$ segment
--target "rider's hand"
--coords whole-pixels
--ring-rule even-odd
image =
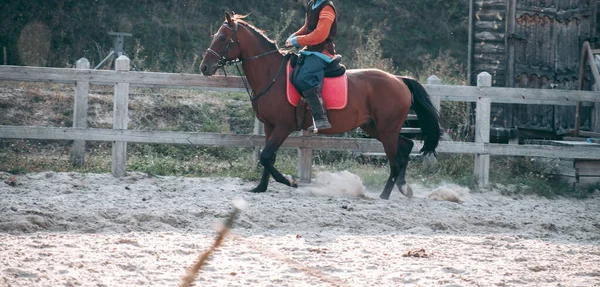
[[[292,39],[293,38],[288,38],[285,42],[285,47],[291,47],[293,46]]]
[[[290,35],[285,42],[285,47],[292,47],[294,46],[293,41],[294,38],[296,38],[296,34],[294,33]]]

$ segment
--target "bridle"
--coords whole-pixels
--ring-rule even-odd
[[[228,76],[224,67],[226,65],[233,65],[235,64],[239,74],[243,82],[248,94],[251,101],[255,100],[266,93],[270,89],[277,79],[283,69],[284,64],[287,57],[283,57],[283,58],[278,71],[271,83],[259,93],[255,97],[251,94],[244,76],[242,76],[241,72],[237,64],[247,61],[259,58],[274,53],[279,52],[278,48],[258,55],[247,58],[240,58],[233,60],[227,60],[227,56],[233,44],[237,43],[241,56],[241,48],[239,39],[237,35],[239,24],[236,20],[235,25],[233,28],[226,22],[222,25],[233,31],[230,41],[226,45],[224,53],[221,55],[209,47],[207,50],[207,52],[212,54],[218,58],[217,65],[217,69],[222,68],[226,77]]]
[[[217,65],[219,69],[230,63],[234,61],[230,61],[226,59],[227,56],[231,48],[234,43],[234,39],[237,39],[238,26],[238,22],[235,22],[235,27],[232,29],[226,21],[223,25],[224,26],[228,28],[233,30],[233,34],[226,46],[225,48],[225,52],[221,55],[209,47],[207,50],[207,52],[212,54],[216,56],[218,59]],[[239,39],[237,40],[238,48],[240,48]],[[241,60],[237,59],[238,60],[234,60],[237,61],[241,62]]]

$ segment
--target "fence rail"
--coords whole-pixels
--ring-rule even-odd
[[[88,61],[84,59],[79,60],[75,69],[5,66],[0,66],[0,80],[68,83],[75,85],[75,99],[73,128],[8,126],[0,126],[0,138],[27,139],[73,140],[72,158],[74,164],[83,164],[85,141],[113,141],[112,173],[116,176],[124,176],[127,142],[171,144],[186,144],[212,146],[241,147],[249,148],[264,145],[264,136],[163,131],[143,131],[127,129],[127,106],[130,87],[151,87],[214,90],[245,91],[242,81],[239,77],[204,76],[192,74],[183,74],[140,72],[129,71],[129,59],[122,55],[115,62],[116,71],[98,70],[90,70]],[[425,87],[435,105],[440,108],[440,101],[476,102],[476,127],[475,142],[461,142],[441,141],[438,149],[439,153],[456,153],[475,154],[475,173],[480,185],[487,186],[489,175],[489,155],[530,156],[560,158],[600,159],[600,148],[591,148],[587,146],[555,146],[491,144],[489,140],[491,103],[577,105],[578,101],[600,103],[599,92],[506,88],[491,88],[491,75],[485,72],[478,75],[478,87],[440,85],[439,78],[431,77]],[[305,132],[303,136],[291,136],[283,144],[283,148],[299,148],[299,156],[298,173],[301,180],[310,181],[310,173],[313,149],[328,150],[344,150],[368,153],[375,152],[383,152],[382,144],[372,139],[335,138],[318,136],[312,136]],[[87,99],[90,84],[115,86],[115,91],[113,129],[97,129],[87,128]],[[412,152],[417,153],[422,143],[417,142]]]
[[[129,83],[131,87],[150,87],[223,91],[246,91],[240,77],[234,76],[216,76],[208,77],[196,74],[183,74],[148,72],[76,69],[32,67],[14,66],[0,66],[0,80],[15,81],[48,82],[75,84],[81,81],[96,85],[107,85],[111,86],[117,83]],[[426,84],[426,90],[432,96],[439,97],[443,101],[475,102],[482,97],[493,97],[493,103],[532,104],[575,105],[579,102],[600,102],[598,92],[588,91],[512,88],[499,88],[468,86],[455,86],[435,84]]]
[[[112,129],[38,127],[22,126],[0,126],[1,138],[24,139],[105,141],[122,142],[164,144],[175,144],[250,148],[264,144],[265,136],[261,135],[245,135],[191,132],[159,131],[126,130]],[[600,159],[600,148],[581,147],[555,146],[525,145],[515,145],[484,143],[441,141],[437,151],[442,153],[479,154],[501,155],[534,156],[554,158],[571,158]],[[318,136],[311,137],[297,136],[290,136],[281,147],[288,148],[303,148],[324,150],[347,151],[366,153],[380,153],[384,152],[382,145],[378,141],[371,139],[343,138],[337,138]],[[417,153],[422,146],[422,142],[417,142],[413,149],[413,153]],[[594,153],[593,148],[599,151]]]

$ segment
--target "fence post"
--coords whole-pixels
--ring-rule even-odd
[[[87,128],[88,99],[89,89],[89,81],[77,81],[75,88],[74,108],[73,119],[73,128]],[[71,160],[74,165],[83,165],[85,161],[85,152],[86,140],[74,140],[72,144],[71,155]],[[76,62],[76,69],[90,69],[90,63],[86,58],[82,58]]]
[[[441,79],[434,75],[431,75],[427,80],[427,84],[430,85],[442,85],[441,80]],[[430,94],[432,104],[436,107],[437,110],[441,112],[441,98],[438,96],[431,96]]]
[[[128,123],[128,103],[129,83],[116,83],[114,93],[113,120],[113,129],[126,130]],[[118,177],[126,176],[125,175],[127,142],[115,141],[112,147],[112,172],[113,176]],[[115,63],[115,69],[117,73],[122,72],[126,72],[130,70],[130,60],[124,55],[118,57]]]
[[[436,157],[432,154],[430,154],[426,157],[424,157],[425,161],[424,162],[426,167],[428,168],[432,168],[436,166],[438,162]],[[435,108],[440,112],[441,112],[441,98],[438,96],[430,95],[430,99]],[[431,76],[427,78],[427,84],[430,85],[442,85],[441,80],[441,79],[434,75],[431,75]]]
[[[255,118],[253,133],[253,135],[264,135],[264,124],[257,119],[259,118]],[[253,154],[253,158],[255,163],[259,162],[260,158],[261,146],[255,146],[255,149]]]
[[[594,103],[594,109],[593,118],[594,120],[592,128],[594,132],[599,133],[600,133],[600,103]],[[595,83],[592,88],[593,91],[600,91],[600,83]]]
[[[484,95],[477,100],[476,107],[476,117],[475,140],[476,143],[486,144],[490,142],[490,127],[491,99],[488,95]],[[486,187],[489,183],[489,174],[490,154],[476,154],[475,157],[474,174],[480,187]],[[481,72],[477,78],[477,86],[480,88],[491,88],[492,78],[490,74],[486,72]]]
[[[298,148],[298,163],[297,167],[299,180],[305,183],[311,183],[312,156],[312,148]],[[302,134],[303,137],[312,137],[312,132],[304,130],[303,129]]]

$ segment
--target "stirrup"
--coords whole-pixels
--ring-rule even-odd
[[[313,133],[318,133],[319,129],[317,126],[315,119],[311,116],[313,123],[314,124],[307,129],[308,130],[312,130]],[[331,127],[331,125],[328,120],[324,123],[326,123],[328,124],[320,128],[324,130],[326,129],[330,129]],[[325,119],[327,119],[326,117]]]

